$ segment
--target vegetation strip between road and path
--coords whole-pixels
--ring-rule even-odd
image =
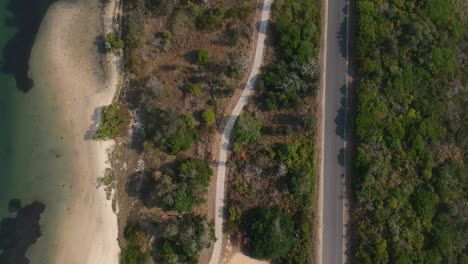
[[[210,264],[218,264],[221,258],[223,242],[223,228],[224,216],[225,194],[226,163],[227,159],[227,154],[229,147],[231,133],[237,118],[246,104],[252,92],[260,72],[260,68],[262,64],[264,55],[264,51],[268,22],[270,17],[272,4],[274,0],[264,0],[261,14],[259,31],[256,46],[254,61],[247,83],[238,101],[229,118],[222,135],[217,164],[216,175],[215,220],[215,235],[217,239],[214,246]]]

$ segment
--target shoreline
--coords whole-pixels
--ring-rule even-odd
[[[100,121],[100,111],[102,107],[111,103],[116,93],[120,75],[118,71],[120,60],[113,55],[100,55],[95,44],[97,36],[111,31],[114,12],[109,6],[115,7],[116,1],[110,1],[105,9],[94,1],[86,0],[72,3],[60,0],[50,7],[42,22],[32,50],[30,75],[35,82],[48,93],[54,94],[58,102],[56,107],[67,127],[67,142],[70,146],[72,163],[69,169],[72,173],[72,182],[62,205],[52,205],[57,207],[56,226],[51,226],[41,218],[45,239],[41,239],[28,250],[28,258],[34,263],[118,263],[120,249],[117,242],[117,217],[112,208],[112,200],[108,200],[104,188],[98,186],[99,178],[103,177],[107,164],[107,150],[113,146],[114,141],[96,142],[87,136],[94,133]],[[44,252],[50,252],[50,261],[44,260]]]

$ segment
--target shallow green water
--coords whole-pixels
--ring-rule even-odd
[[[6,74],[2,68],[0,72],[0,84],[1,90],[0,105],[0,219],[16,216],[8,211],[8,203],[10,199],[17,198],[21,200],[23,206],[35,201],[39,201],[47,206],[41,217],[41,227],[43,236],[38,244],[44,244],[44,246],[34,244],[34,247],[49,248],[55,239],[55,226],[59,221],[60,214],[66,211],[66,203],[71,184],[72,158],[72,149],[66,145],[68,135],[72,134],[67,132],[65,122],[61,117],[58,108],[58,102],[54,94],[48,93],[47,83],[40,80],[33,80],[34,84],[30,90],[26,92],[19,90],[14,74]],[[0,0],[0,65],[4,66],[8,62],[3,58],[4,49],[19,30],[6,22],[14,16],[7,9],[8,2],[15,0]],[[31,263],[47,263],[46,252],[41,259],[31,259]],[[45,77],[48,69],[42,69]]]

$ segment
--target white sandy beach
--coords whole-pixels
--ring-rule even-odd
[[[33,48],[30,63],[31,67],[30,74],[35,86],[56,97],[58,110],[66,123],[67,137],[67,143],[71,144],[73,161],[73,180],[64,201],[55,201],[57,204],[48,204],[50,210],[59,212],[56,226],[43,225],[43,237],[28,250],[28,257],[32,263],[46,263],[44,252],[52,252],[52,263],[81,264],[85,263],[118,264],[119,248],[117,241],[117,218],[111,207],[111,201],[106,199],[105,191],[97,186],[98,178],[103,176],[107,158],[106,149],[112,146],[112,142],[98,142],[88,139],[89,131],[99,118],[99,113],[96,109],[111,102],[118,82],[117,62],[115,57],[101,63],[94,42],[102,27],[102,15],[96,1],[90,0],[73,1],[59,1],[49,9],[42,23]],[[41,217],[41,224],[48,219]],[[108,14],[106,21],[112,21]]]

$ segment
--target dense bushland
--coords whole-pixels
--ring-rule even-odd
[[[359,141],[355,160],[354,195],[356,208],[353,212],[355,227],[354,234],[356,242],[353,252],[356,263],[467,263],[468,173],[466,165],[467,127],[466,105],[467,101],[466,57],[466,24],[461,19],[463,1],[449,0],[393,1],[387,2],[368,0],[358,0],[357,70],[359,78],[356,132]]]
[[[230,175],[228,200],[229,210],[228,229],[235,241],[239,241],[246,253],[261,259],[271,259],[275,263],[311,263],[313,251],[312,226],[315,183],[314,162],[315,109],[316,105],[314,96],[318,86],[319,68],[317,63],[320,32],[320,5],[318,1],[300,0],[278,0],[274,3],[272,24],[275,55],[271,64],[265,68],[262,77],[258,83],[253,105],[248,106],[248,112],[239,117],[233,130],[234,152],[232,156],[233,171]]]
[[[279,60],[273,65],[267,67],[260,86],[263,93],[264,105],[267,110],[274,110],[292,107],[298,107],[302,102],[304,97],[313,94],[317,88],[316,83],[319,77],[317,73],[319,69],[318,62],[318,56],[320,33],[320,9],[317,1],[279,1],[275,2],[275,6],[274,17],[275,21],[273,25],[275,39]]]
[[[179,212],[191,212],[195,206],[199,206],[205,202],[205,197],[207,190],[213,171],[205,161],[197,159],[190,159],[183,162],[179,165],[177,173],[175,175],[163,174],[156,179],[153,193],[153,204],[166,210],[175,210]]]

